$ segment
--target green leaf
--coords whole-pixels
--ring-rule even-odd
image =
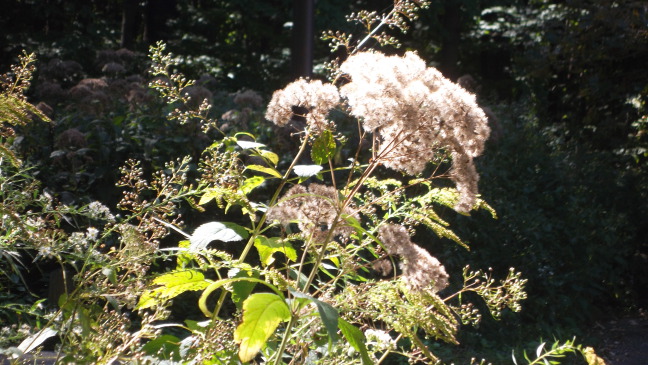
[[[236,143],[243,149],[250,149],[254,148],[265,147],[265,145],[261,143],[250,141],[241,140],[237,140]]]
[[[333,135],[330,131],[326,130],[317,137],[313,143],[311,153],[311,157],[314,163],[320,165],[328,162],[330,158],[335,155],[336,145]]]
[[[187,291],[193,291],[202,290],[209,286],[212,282],[210,280],[206,280],[201,272],[193,270],[173,272],[161,275],[153,280],[153,285],[161,285],[161,287],[152,290],[148,290],[143,293],[136,308],[141,309],[153,307],[166,300],[171,299]]]
[[[252,281],[244,280],[232,282],[232,300],[236,305],[238,309],[240,309],[244,300],[247,299],[257,283]],[[229,278],[254,278],[259,279],[260,275],[257,270],[241,270],[237,268],[232,268],[228,274]]]
[[[372,365],[373,363],[368,354],[365,343],[366,339],[362,331],[350,323],[339,317],[338,322],[338,326],[342,334],[353,348],[360,353],[363,365]]]
[[[279,160],[279,158],[277,154],[270,151],[264,150],[262,151],[261,152],[261,156],[268,161],[272,163],[273,166],[276,166]]]
[[[318,310],[321,319],[326,329],[330,339],[333,343],[337,342],[338,336],[337,336],[339,313],[334,307],[327,303],[319,300],[309,295],[295,290],[291,288],[289,290],[294,297],[307,299],[313,302],[316,306]]]
[[[190,238],[191,243],[189,247],[190,250],[200,250],[205,248],[211,241],[218,240],[225,242],[239,241],[247,238],[249,234],[247,230],[243,227],[234,223],[224,222],[209,222],[198,227]]]
[[[280,239],[276,237],[268,238],[260,236],[255,239],[254,244],[258,251],[262,263],[267,266],[274,262],[273,254],[276,252],[282,252],[289,259],[293,261],[297,261],[297,255],[295,250],[289,242]]]
[[[248,297],[243,304],[243,321],[237,328],[234,334],[234,340],[240,344],[239,351],[239,358],[244,362],[251,361],[263,347],[270,336],[274,333],[280,322],[290,319],[291,314],[288,306],[282,298],[275,294],[269,293],[257,293]]]
[[[222,196],[222,192],[218,189],[208,189],[201,197],[198,203],[198,205],[203,205],[214,199],[219,197]]]
[[[281,174],[276,170],[274,168],[266,167],[258,165],[249,165],[245,167],[247,168],[246,169],[265,173],[278,178],[282,178]]]
[[[243,193],[247,195],[250,192],[255,188],[261,185],[265,180],[265,178],[260,176],[252,176],[254,177],[247,178],[243,183],[240,188]]]
[[[158,355],[164,355],[164,358],[170,358],[176,361],[180,361],[180,356],[179,349],[181,340],[177,337],[172,335],[162,335],[153,339],[145,344],[142,348],[143,351],[152,356]]]
[[[318,165],[296,165],[293,169],[294,173],[301,178],[305,178],[313,176],[319,173],[323,168],[322,166]]]
[[[34,335],[30,336],[22,341],[17,348],[21,351],[21,355],[29,352],[41,345],[44,341],[53,336],[57,334],[57,331],[49,327],[46,327]]]
[[[263,280],[252,277],[235,277],[237,278],[225,279],[219,280],[210,284],[202,293],[198,303],[200,309],[206,317],[212,317],[213,313],[207,308],[207,300],[210,294],[216,290],[226,285],[235,283],[241,281],[246,281],[264,284],[265,285],[276,293],[283,301],[283,294],[273,285]]]

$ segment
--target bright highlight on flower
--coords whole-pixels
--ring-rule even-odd
[[[459,200],[455,208],[460,212],[468,212],[474,206],[478,192],[478,175],[472,160],[481,154],[490,133],[486,116],[476,103],[475,96],[446,78],[435,68],[427,67],[424,61],[414,52],[408,52],[403,56],[389,56],[373,52],[361,52],[351,56],[340,66],[340,70],[350,78],[350,82],[341,87],[339,93],[335,85],[301,79],[290,84],[284,89],[275,92],[267,110],[266,118],[281,126],[286,125],[301,109],[311,131],[315,133],[332,128],[332,122],[327,119],[327,113],[338,105],[340,95],[345,98],[351,114],[360,120],[364,129],[376,135],[378,144],[375,152],[375,160],[389,168],[413,175],[421,173],[427,164],[441,151],[448,151],[453,161],[451,176],[460,194]]]
[[[408,52],[403,56],[388,56],[372,52],[363,52],[349,57],[341,66],[341,71],[351,77],[351,82],[340,88],[341,95],[347,99],[352,114],[362,120],[364,129],[377,134],[380,143],[376,152],[376,159],[389,168],[414,175],[422,172],[426,164],[442,149],[449,150],[454,161],[451,175],[461,196],[456,208],[459,212],[467,212],[473,207],[477,193],[478,176],[473,164],[473,158],[481,154],[490,132],[485,114],[477,105],[474,96],[442,76],[438,70],[426,66],[424,61],[413,52]]]
[[[288,85],[286,88],[274,92],[271,100],[267,107],[266,118],[271,121],[280,126],[285,126],[296,116],[305,118],[311,132],[317,134],[322,131],[331,129],[331,122],[327,120],[328,112],[339,104],[339,96],[337,88],[331,84],[324,84],[320,81],[307,81],[302,78]]]
[[[403,272],[403,279],[410,288],[415,290],[419,290],[431,288],[436,292],[448,287],[448,276],[443,265],[436,258],[432,256],[424,249],[412,242],[407,231],[403,226],[394,224],[388,224],[380,227],[379,232],[379,237],[383,243],[386,250],[390,255],[400,256],[401,259],[400,266]]]

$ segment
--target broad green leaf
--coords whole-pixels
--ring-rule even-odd
[[[246,149],[250,149],[254,148],[265,147],[265,145],[264,144],[251,141],[239,140],[236,141],[236,142],[241,148]]]
[[[51,337],[57,334],[57,331],[48,327],[46,327],[34,335],[30,336],[22,341],[17,348],[21,351],[21,355],[27,353],[31,351],[42,344],[46,340]]]
[[[205,248],[211,241],[218,240],[225,242],[239,241],[248,237],[248,231],[243,227],[234,223],[224,222],[209,222],[198,227],[190,238],[191,243],[189,247],[190,250],[200,250]]]
[[[265,178],[260,176],[252,176],[254,177],[247,178],[243,183],[240,188],[243,193],[247,195],[250,192],[255,188],[262,184],[265,180]]]
[[[263,347],[270,336],[274,333],[280,322],[289,320],[291,315],[290,311],[288,306],[282,298],[275,294],[269,293],[257,293],[248,297],[243,304],[243,321],[237,328],[234,334],[234,338],[235,342],[240,343],[239,352],[239,358],[244,362],[251,361]]]
[[[164,358],[170,358],[176,361],[180,360],[179,346],[181,341],[178,337],[171,335],[165,334],[167,335],[161,335],[151,340],[145,344],[142,348],[144,352],[150,355],[164,355]]]
[[[248,297],[256,285],[258,283],[246,280],[245,280],[242,280],[231,283],[232,291],[232,299],[238,308],[240,309],[244,300]],[[228,273],[229,278],[254,278],[259,279],[260,275],[257,270],[241,270],[237,268],[232,268]]]
[[[195,256],[195,254],[185,250],[178,252],[176,270],[182,270],[192,262]],[[191,245],[189,240],[183,240],[178,243],[178,248],[187,248]]]
[[[317,137],[313,143],[311,153],[311,157],[314,163],[320,165],[328,162],[329,159],[335,155],[336,145],[333,135],[329,130],[325,130]]]
[[[297,261],[297,255],[295,250],[289,242],[281,240],[277,237],[267,238],[263,236],[260,236],[255,239],[254,244],[258,251],[262,263],[267,266],[274,262],[273,254],[276,252],[282,252],[289,259],[293,261]]]
[[[366,340],[365,336],[362,331],[350,323],[339,317],[338,322],[338,326],[342,334],[353,348],[360,353],[363,365],[372,365],[373,363],[368,354],[365,344]]]
[[[275,166],[276,166],[279,160],[279,158],[277,154],[270,151],[263,150],[262,152],[261,150],[261,156],[272,163],[274,167]]]
[[[318,165],[296,165],[293,169],[294,173],[298,176],[302,178],[309,177],[313,176],[319,173],[323,168],[322,166]]]
[[[217,189],[208,189],[201,197],[198,203],[198,205],[203,205],[216,198],[222,195],[222,193]]]
[[[163,301],[173,298],[187,291],[193,291],[202,290],[209,286],[212,282],[210,280],[206,280],[201,272],[192,270],[173,272],[161,275],[153,280],[153,285],[160,285],[160,287],[152,290],[148,290],[143,293],[136,308],[141,309],[152,307]]]
[[[206,317],[212,317],[213,313],[207,308],[207,300],[210,294],[216,290],[226,285],[235,283],[241,281],[246,281],[264,284],[265,285],[276,293],[283,301],[283,294],[273,285],[263,280],[252,277],[236,277],[238,278],[225,279],[219,280],[210,284],[202,293],[198,303],[200,309]]]
[[[321,319],[326,329],[330,339],[333,343],[337,342],[338,336],[337,336],[339,313],[334,307],[327,303],[319,300],[307,294],[299,292],[293,289],[288,289],[294,297],[307,299],[313,302],[316,306],[318,310]]]
[[[250,165],[246,166],[246,169],[265,173],[278,178],[282,178],[281,174],[273,168],[261,166],[259,165]]]

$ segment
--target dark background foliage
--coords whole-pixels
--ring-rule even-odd
[[[646,158],[648,79],[648,6],[642,1],[593,1],[451,0],[433,3],[412,26],[410,33],[402,35],[403,49],[385,49],[394,53],[413,48],[452,80],[469,73],[480,102],[494,110],[496,134],[480,163],[482,195],[498,211],[498,221],[478,212],[467,218],[444,212],[460,235],[472,244],[471,253],[422,233],[419,238],[455,272],[467,261],[474,267],[491,267],[502,275],[513,265],[529,279],[529,298],[521,315],[505,317],[497,327],[488,319],[463,342],[481,348],[506,349],[499,341],[519,333],[513,346],[521,346],[540,337],[586,335],[590,321],[648,305],[648,246]],[[151,171],[170,159],[199,153],[210,139],[199,139],[197,129],[187,126],[180,128],[167,124],[164,107],[141,93],[142,99],[128,98],[146,85],[146,47],[158,40],[164,40],[180,62],[180,69],[210,92],[215,117],[235,107],[231,93],[247,88],[260,91],[267,101],[271,92],[292,79],[291,44],[292,0],[229,1],[225,0],[153,1],[10,0],[0,13],[0,69],[6,71],[23,49],[37,53],[39,64],[29,101],[48,103],[55,124],[25,130],[17,143],[47,188],[72,201],[99,199],[114,201],[120,193],[113,188],[119,166],[130,156],[143,159]],[[315,5],[315,35],[326,29],[359,31],[344,21],[345,14],[362,9],[383,11],[391,1],[319,1]],[[82,79],[98,78],[106,83],[103,95],[80,100],[72,90]],[[248,127],[281,150],[287,142],[282,136],[272,139],[258,112]],[[316,67],[332,58],[325,44],[317,42],[314,56]],[[131,52],[114,53],[124,47]]]

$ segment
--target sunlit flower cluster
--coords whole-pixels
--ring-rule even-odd
[[[475,203],[478,177],[472,159],[481,154],[490,132],[484,112],[477,106],[474,95],[448,80],[435,68],[427,67],[424,61],[413,52],[408,52],[403,56],[386,56],[379,53],[363,52],[349,57],[341,66],[341,71],[350,77],[351,81],[339,89],[341,94],[349,103],[351,114],[361,119],[365,130],[376,133],[379,137],[376,158],[387,167],[414,175],[422,172],[428,162],[442,149],[450,151],[453,160],[452,177],[460,194],[460,199],[456,207],[458,211],[468,212]]]
[[[270,210],[268,215],[270,219],[279,221],[285,225],[291,222],[296,222],[300,230],[308,235],[312,235],[315,240],[319,240],[325,238],[332,226],[337,215],[340,210],[340,203],[338,194],[335,188],[319,184],[311,184],[307,187],[300,185],[296,185],[289,189],[278,204]],[[334,229],[333,236],[347,236],[354,230],[343,223],[341,219]],[[354,216],[358,220],[357,213],[353,213],[351,208],[347,207],[342,213],[350,216]]]
[[[286,88],[274,92],[271,100],[267,107],[266,118],[271,121],[280,126],[285,126],[295,117],[303,117],[308,125],[311,131],[316,134],[323,130],[331,129],[331,123],[327,118],[329,111],[334,108],[339,104],[339,94],[337,88],[331,84],[323,84],[320,80],[312,81],[307,81],[302,78],[288,85]]]
[[[439,291],[448,286],[448,276],[443,265],[434,257],[429,254],[426,250],[415,244],[411,241],[410,236],[407,231],[403,226],[394,224],[388,224],[380,227],[379,232],[379,237],[383,244],[386,250],[390,255],[399,256],[401,260],[400,265],[402,272],[402,277],[408,287],[415,290],[431,288],[435,291]]]

